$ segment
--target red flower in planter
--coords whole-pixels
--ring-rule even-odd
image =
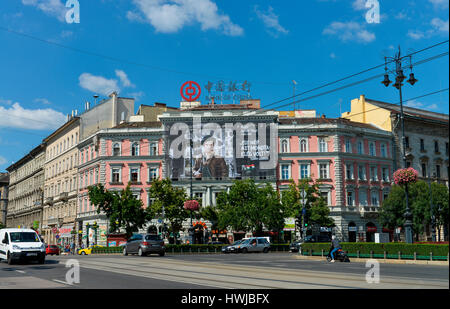
[[[394,176],[394,182],[398,185],[404,185],[409,183],[413,183],[417,182],[418,178],[418,173],[415,169],[411,168],[408,168],[404,169],[400,169],[395,172],[394,173],[393,178]]]
[[[199,210],[200,206],[197,200],[189,200],[184,203],[184,209],[192,211],[196,211]]]

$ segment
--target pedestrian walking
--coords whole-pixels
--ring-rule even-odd
[[[71,254],[74,255],[75,253],[75,244],[76,243],[72,242],[71,247]]]

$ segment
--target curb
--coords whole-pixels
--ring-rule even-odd
[[[423,265],[444,266],[449,266],[449,261],[437,261],[415,260],[405,260],[385,259],[381,259],[373,258],[372,260],[376,259],[379,263],[392,264],[412,264]],[[325,257],[313,256],[298,256],[300,255],[294,257],[297,259],[304,260],[313,260],[322,261],[326,258]],[[364,258],[351,258],[351,261],[356,262],[366,262],[372,259]]]

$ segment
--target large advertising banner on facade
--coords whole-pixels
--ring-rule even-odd
[[[256,177],[262,179],[276,176],[275,171],[277,160],[277,124],[265,122],[258,123],[252,122],[238,122],[234,123],[216,122],[208,122],[204,123],[199,119],[194,119],[193,123],[189,124],[183,123],[176,123],[166,126],[166,136],[169,147],[167,154],[168,172],[170,178],[175,179],[197,178],[210,178],[214,179]]]

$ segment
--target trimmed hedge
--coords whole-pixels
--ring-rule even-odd
[[[349,257],[357,257],[359,252],[359,257],[364,258],[370,258],[371,254],[375,258],[384,258],[384,254],[386,253],[386,258],[398,258],[400,251],[401,259],[414,259],[414,254],[416,254],[416,259],[429,259],[432,252],[433,259],[442,260],[446,260],[449,253],[449,245],[447,244],[438,245],[434,244],[416,244],[394,243],[341,243],[342,249],[348,252]],[[324,250],[324,255],[328,254],[330,247],[330,243],[306,243],[302,245],[302,251],[304,255],[309,255],[312,249],[312,255],[321,254]]]
[[[92,254],[105,253],[122,253],[123,251],[123,246],[119,246],[115,247],[94,247],[91,252]]]

